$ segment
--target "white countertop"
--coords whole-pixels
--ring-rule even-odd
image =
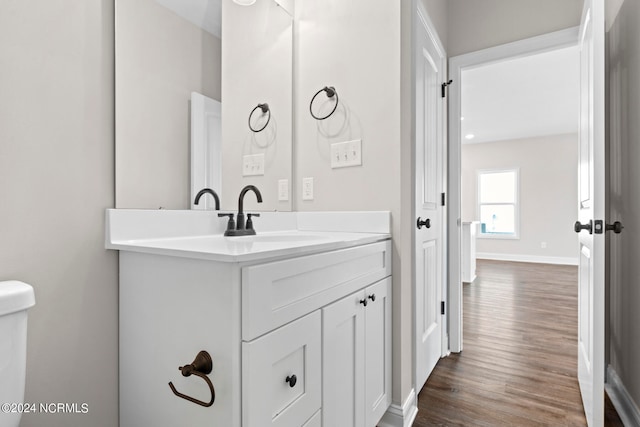
[[[108,209],[105,244],[108,249],[227,262],[243,262],[303,255],[363,245],[389,239],[390,214],[386,212],[268,213],[260,218],[261,223],[256,222],[257,234],[253,236],[224,237],[216,212],[141,210],[124,210]]]
[[[227,237],[220,235],[211,235],[150,239],[142,239],[114,242],[109,246],[112,249],[209,260],[227,262],[238,262],[251,261],[268,258],[277,258],[294,255],[296,256],[372,243],[388,239],[389,234],[370,233],[284,231],[282,232],[264,232],[255,236]]]

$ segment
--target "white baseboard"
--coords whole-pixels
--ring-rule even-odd
[[[506,261],[551,264],[568,265],[578,265],[579,259],[571,257],[559,257],[541,256],[531,255],[515,254],[493,253],[479,252],[475,255],[477,259],[484,259]]]
[[[621,379],[610,364],[607,368],[607,381],[605,384],[605,388],[617,412],[625,426],[640,426],[640,410],[628,392]]]
[[[417,404],[417,397],[414,389],[412,389],[402,406],[392,404],[377,425],[379,427],[410,427],[413,423],[416,417],[418,411]]]

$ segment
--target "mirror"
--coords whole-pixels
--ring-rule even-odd
[[[253,210],[291,210],[291,198],[279,201],[279,187],[285,179],[287,191],[291,182],[292,148],[292,72],[293,24],[288,5],[281,6],[272,0],[258,0],[252,6],[241,6],[230,0],[116,0],[115,36],[116,40],[115,74],[116,156],[116,208],[171,209],[189,209],[193,201],[191,179],[195,180],[195,188],[207,179],[214,184],[218,178],[220,188],[213,188],[221,197],[221,210],[236,211],[239,191],[247,184],[256,185],[262,193],[263,203],[258,205],[249,194],[244,207]],[[249,129],[249,115],[256,105],[268,103],[270,116],[259,111],[253,114],[252,121],[259,128],[266,124],[264,131],[254,132]],[[191,149],[191,138],[204,138],[205,143]],[[213,206],[210,196],[204,196],[205,205]]]
[[[257,0],[252,6],[241,6],[230,0],[223,0],[222,7],[223,26],[222,63],[222,115],[224,120],[222,129],[223,187],[222,205],[237,210],[239,192],[245,185],[254,184],[261,190],[263,204],[257,204],[252,194],[246,197],[244,206],[250,210],[291,210],[291,197],[289,187],[291,181],[293,116],[292,102],[293,96],[293,20],[282,0]],[[285,186],[288,200],[279,201],[279,189],[281,185]],[[258,104],[268,104],[268,110],[265,114]],[[260,176],[260,163],[264,172]]]

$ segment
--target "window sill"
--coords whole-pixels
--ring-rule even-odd
[[[477,236],[478,239],[487,239],[508,240],[519,240],[519,235],[517,234],[509,234],[505,233],[503,234],[497,233],[493,234],[487,233],[478,233]]]

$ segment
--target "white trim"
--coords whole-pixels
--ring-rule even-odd
[[[508,234],[506,233],[502,234],[498,234],[484,233],[478,232],[477,236],[477,239],[500,240],[520,240],[519,234],[515,233],[516,234]]]
[[[450,67],[459,66],[462,68],[470,69],[501,61],[519,58],[551,51],[577,45],[578,44],[579,26],[562,30],[493,47],[457,56],[450,58]]]
[[[429,35],[429,37],[433,40],[438,53],[441,57],[446,58],[446,53],[444,47],[432,22],[425,8],[421,2],[417,2],[416,10],[419,21],[424,27]]]
[[[448,300],[450,348],[451,352],[461,352],[463,347],[462,336],[462,291],[460,251],[461,247],[461,146],[460,124],[459,119],[461,113],[461,87],[462,71],[502,60],[526,56],[571,46],[577,45],[578,40],[579,26],[567,29],[450,58],[449,63],[449,78],[453,80],[453,84],[448,87],[449,105],[448,198],[448,235],[449,244],[448,248],[449,268]]]
[[[577,266],[579,261],[579,257],[564,257],[542,256],[522,254],[513,254],[495,253],[479,252],[475,255],[477,259],[483,259],[505,261],[550,264],[565,265],[573,265]]]
[[[605,389],[617,412],[622,421],[625,426],[640,426],[640,409],[636,404],[613,367],[610,364],[607,368],[607,381],[605,384]]]
[[[392,404],[377,425],[379,427],[410,427],[413,423],[416,417],[418,411],[417,404],[417,397],[414,389],[412,389],[402,406]]]

